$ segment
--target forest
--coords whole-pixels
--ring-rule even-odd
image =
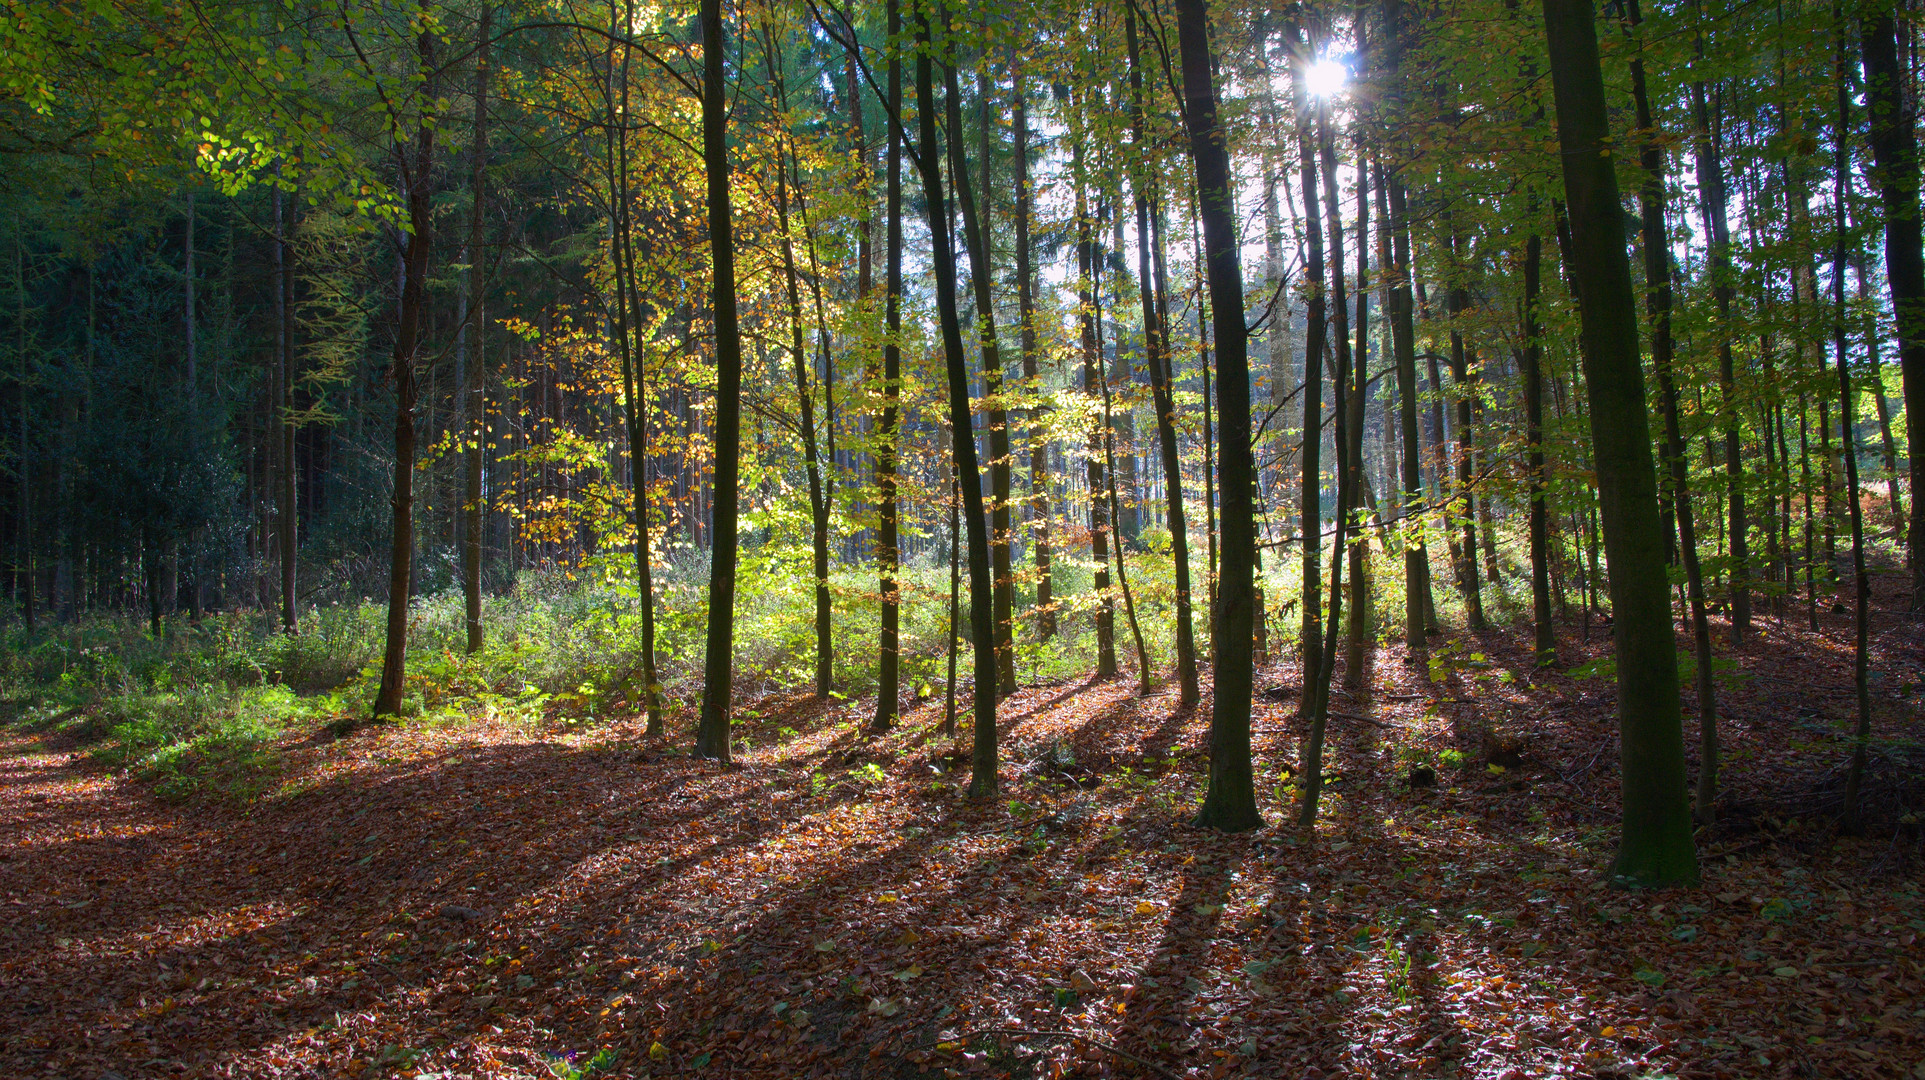
[[[0,1073],[23,1077],[1362,1077],[1925,1077],[1925,562],[1911,411],[1925,408],[1925,242],[1919,140],[1925,25],[1908,0],[1536,0],[696,0],[0,0]]]

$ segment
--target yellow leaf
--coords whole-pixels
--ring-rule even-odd
[[[664,1061],[669,1057],[669,1051],[661,1042],[657,1041],[652,1043],[648,1050],[648,1055],[651,1060],[659,1062]]]
[[[1156,904],[1146,901],[1142,901],[1137,904],[1135,909],[1137,914],[1146,916],[1157,914],[1159,910]]]

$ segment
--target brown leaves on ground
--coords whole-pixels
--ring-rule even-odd
[[[1006,702],[1004,795],[991,805],[961,799],[967,770],[934,735],[941,705],[920,706],[886,737],[864,733],[865,707],[764,701],[742,766],[726,769],[638,743],[639,723],[590,731],[380,729],[335,742],[290,740],[282,787],[250,807],[169,806],[64,748],[8,736],[0,783],[0,1073],[10,1077],[532,1077],[580,1075],[600,1051],[601,1075],[812,1076],[1911,1076],[1924,1066],[1917,830],[1893,815],[1917,801],[1916,758],[1886,743],[1870,792],[1888,812],[1868,839],[1837,839],[1821,820],[1851,709],[1842,619],[1818,635],[1771,625],[1736,657],[1749,678],[1726,686],[1727,815],[1703,836],[1704,888],[1642,895],[1607,888],[1616,780],[1610,681],[1532,671],[1525,641],[1508,634],[1466,640],[1430,669],[1384,649],[1360,692],[1337,698],[1325,819],[1313,836],[1282,824],[1283,766],[1294,760],[1294,672],[1266,671],[1256,724],[1267,830],[1229,838],[1185,826],[1203,783],[1206,709],[1179,714],[1172,694],[1137,700],[1130,679],[1028,688]],[[1897,691],[1925,654],[1917,627],[1880,615],[1880,737],[1918,743],[1920,719]],[[1522,742],[1522,764],[1499,771],[1484,760],[1487,732]],[[1603,635],[1560,643],[1567,664],[1604,652]],[[1435,767],[1434,789],[1406,784],[1416,764]]]

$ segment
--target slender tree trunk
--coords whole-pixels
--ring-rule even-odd
[[[16,343],[18,406],[17,472],[19,497],[18,573],[22,622],[29,635],[36,630],[36,603],[34,554],[32,540],[35,522],[32,493],[34,466],[30,443],[28,309],[23,247],[21,235],[24,226],[16,220],[14,231],[14,260],[16,304]],[[159,622],[157,617],[154,621],[154,634],[159,635]]]
[[[1353,503],[1360,501],[1357,493],[1368,490],[1361,446],[1367,406],[1370,277],[1369,254],[1370,181],[1361,119],[1356,130],[1357,170],[1357,259],[1355,348],[1353,354],[1354,392],[1347,400],[1353,449],[1348,463]],[[1357,535],[1349,547],[1349,617],[1345,646],[1345,686],[1355,689],[1362,686],[1372,633],[1367,565],[1369,545],[1360,525],[1352,531]]]
[[[1696,660],[1695,686],[1700,723],[1700,769],[1696,791],[1695,814],[1703,821],[1711,818],[1716,798],[1718,753],[1715,688],[1706,596],[1696,534],[1693,501],[1688,480],[1688,448],[1682,434],[1671,328],[1672,294],[1671,250],[1666,221],[1665,162],[1649,104],[1642,53],[1633,53],[1630,70],[1637,128],[1641,134],[1639,152],[1644,178],[1639,190],[1646,287],[1646,310],[1651,326],[1653,366],[1659,385],[1665,425],[1664,455],[1668,468],[1678,539],[1678,549],[1685,573]],[[1632,28],[1642,21],[1637,0],[1628,0],[1626,9]]]
[[[1398,427],[1403,504],[1398,516],[1404,532],[1403,546],[1405,577],[1405,643],[1413,657],[1427,648],[1431,585],[1427,545],[1420,512],[1425,500],[1422,473],[1423,451],[1418,421],[1417,384],[1409,235],[1401,181],[1393,175],[1385,176],[1380,167],[1378,188],[1380,261],[1388,262],[1391,277],[1386,296],[1399,403]]]
[[[272,195],[275,234],[272,244],[276,349],[272,433],[277,510],[275,523],[279,561],[279,607],[281,632],[290,635],[298,633],[296,584],[297,568],[297,520],[295,463],[295,431],[291,419],[293,403],[293,284],[292,247],[288,239],[293,226],[292,215],[283,215],[283,194],[277,186]]]
[[[1925,501],[1918,496],[1925,488],[1925,443],[1913,418],[1925,416],[1925,243],[1920,214],[1920,170],[1915,123],[1897,53],[1898,30],[1893,14],[1881,3],[1863,17],[1861,36],[1863,67],[1867,87],[1870,139],[1875,165],[1873,176],[1884,209],[1887,282],[1894,311],[1905,409],[1912,502],[1910,527],[1907,531],[1907,561],[1912,573],[1911,611],[1925,611],[1925,558],[1920,557],[1921,535],[1925,535]]]
[[[1104,464],[1110,520],[1119,520],[1121,516],[1116,481],[1115,429],[1113,419],[1112,394],[1100,335],[1097,342],[1098,379],[1102,389],[1102,423]],[[1136,651],[1140,694],[1147,697],[1151,691],[1152,669],[1127,576],[1123,545],[1120,541],[1113,546],[1118,580],[1124,600],[1126,618]],[[1100,276],[1092,284],[1092,293],[1101,297]],[[1096,312],[1095,325],[1101,326],[1101,309]],[[1103,497],[1093,491],[1092,498]]]
[[[1132,144],[1139,154],[1133,172],[1146,358],[1149,365],[1165,485],[1175,578],[1175,645],[1180,707],[1192,706],[1200,700],[1194,643],[1189,551],[1179,449],[1175,426],[1175,408],[1167,325],[1167,298],[1162,261],[1160,214],[1145,134],[1143,89],[1134,12],[1127,8],[1125,22],[1132,95]]]
[[[1542,239],[1534,230],[1527,237],[1524,276],[1523,326],[1525,341],[1519,355],[1525,400],[1529,509],[1529,540],[1531,561],[1534,628],[1534,663],[1547,668],[1556,664],[1556,633],[1553,621],[1549,578],[1550,550],[1547,504],[1548,481],[1543,443],[1543,383],[1541,367],[1542,330],[1538,315],[1541,290]]]
[[[901,158],[903,135],[898,122],[888,124],[885,261],[886,269],[882,386],[883,408],[876,440],[876,460],[879,509],[877,549],[881,599],[878,696],[874,727],[880,731],[892,727],[898,715],[900,690],[900,589],[897,575],[900,563],[897,465],[900,434],[899,411],[901,375],[902,215]],[[904,106],[901,84],[901,16],[898,0],[887,0],[887,19],[889,40],[888,111],[892,117],[900,117]],[[953,665],[950,678],[949,733],[953,735]],[[950,637],[952,656],[955,629],[952,614]]]
[[[630,480],[638,595],[641,603],[641,661],[646,738],[661,738],[665,730],[656,658],[649,516],[650,505],[647,374],[639,354],[643,306],[634,253],[628,134],[611,126],[615,150],[611,180],[615,232],[611,246],[614,258],[619,341],[624,385],[624,419],[629,447]],[[480,545],[480,523],[487,509],[481,500],[481,443],[484,431],[477,425],[469,472],[470,526],[475,552],[474,596],[478,618]],[[610,118],[625,116],[630,94],[631,50],[624,48],[619,84],[623,108],[618,111],[610,101]],[[485,367],[470,375],[477,380],[473,398],[478,415],[485,402]],[[485,327],[483,299],[486,294],[478,288],[474,310],[478,336]],[[470,247],[478,253],[484,241],[477,209],[476,234]],[[484,337],[477,336],[476,362],[485,364]],[[632,21],[634,9],[630,0],[621,9],[625,20]],[[477,201],[483,188],[481,165],[477,163]],[[470,641],[479,641],[478,625]]]
[[[1871,287],[1868,282],[1864,265],[1861,260],[1855,267],[1859,300],[1866,310],[1863,336],[1866,342],[1868,371],[1880,431],[1883,462],[1894,538],[1902,543],[1905,536],[1905,515],[1903,498],[1899,486],[1896,444],[1893,436],[1889,403],[1885,392],[1876,319],[1872,311]]]
[[[1621,733],[1622,835],[1614,875],[1644,885],[1695,883],[1698,876],[1687,793],[1676,661],[1650,437],[1629,266],[1623,239],[1623,212],[1612,158],[1603,153],[1612,143],[1590,0],[1543,0],[1567,204],[1569,208],[1581,320],[1581,337],[1600,499],[1609,557]]]
[[[1844,789],[1841,825],[1846,832],[1862,832],[1859,806],[1872,729],[1872,712],[1869,682],[1869,641],[1871,590],[1864,547],[1864,523],[1859,486],[1854,416],[1854,392],[1849,368],[1844,279],[1847,260],[1847,214],[1850,179],[1849,144],[1850,108],[1845,69],[1845,35],[1841,0],[1832,0],[1837,39],[1834,76],[1836,88],[1836,126],[1834,132],[1834,243],[1832,264],[1833,340],[1840,400],[1840,425],[1851,536],[1854,589],[1854,684],[1857,712],[1852,751]]]
[[[416,355],[426,298],[425,283],[433,228],[432,171],[435,126],[424,116],[420,122],[413,151],[400,144],[394,148],[407,188],[410,228],[403,261],[403,281],[391,374],[396,391],[394,442],[395,453],[390,576],[385,651],[381,681],[372,712],[376,718],[399,715],[405,690],[405,673],[413,547],[413,482],[416,447],[415,412],[417,405]],[[424,30],[417,37],[421,71],[427,73],[426,100],[433,100],[435,60],[433,35]]]
[[[1029,434],[1031,525],[1036,584],[1037,637],[1042,641],[1055,636],[1057,625],[1053,594],[1048,465],[1048,407],[1044,403],[1035,320],[1035,277],[1031,248],[1032,189],[1029,168],[1029,141],[1027,93],[1020,61],[1012,65],[1014,142],[1016,271],[1023,375],[1031,402]]]
[[[1307,725],[1312,721],[1314,700],[1311,688],[1321,682],[1322,635],[1321,602],[1321,474],[1323,358],[1326,345],[1326,269],[1314,139],[1310,119],[1313,107],[1307,88],[1307,62],[1296,40],[1291,41],[1291,69],[1298,128],[1300,171],[1304,202],[1306,327],[1304,360],[1299,533],[1302,544],[1300,648],[1302,688],[1299,697],[1299,719]]]
[[[1454,512],[1461,515],[1462,536],[1456,562],[1458,582],[1466,606],[1468,626],[1474,631],[1484,631],[1487,626],[1482,606],[1481,589],[1476,563],[1478,547],[1475,510],[1473,397],[1475,391],[1471,375],[1469,352],[1458,320],[1469,308],[1469,290],[1460,280],[1452,285],[1447,294],[1446,303],[1452,322],[1450,333],[1450,363],[1456,407],[1455,454],[1457,472],[1456,499],[1460,504]],[[1453,258],[1462,258],[1457,239],[1453,236]],[[1460,266],[1455,272],[1464,273]]]
[[[1228,832],[1247,831],[1263,824],[1256,807],[1251,749],[1251,714],[1254,678],[1255,556],[1255,465],[1250,446],[1251,425],[1247,331],[1229,157],[1219,124],[1217,95],[1214,87],[1206,0],[1177,0],[1176,13],[1187,129],[1194,163],[1215,334],[1223,503],[1223,572],[1219,595],[1223,641],[1218,645],[1211,726],[1209,787],[1195,824]]]
[[[1089,427],[1086,440],[1086,479],[1090,503],[1091,556],[1095,565],[1093,587],[1099,597],[1096,619],[1098,652],[1097,677],[1109,678],[1118,673],[1114,645],[1114,604],[1109,590],[1108,555],[1111,522],[1108,505],[1099,493],[1105,489],[1106,473],[1101,456],[1103,445],[1096,427]],[[1083,175],[1081,141],[1073,143],[1072,168],[1076,181],[1076,214],[1078,233],[1078,301],[1082,352],[1081,383],[1084,394],[1092,399],[1098,396],[1097,370],[1100,346],[1097,328],[1094,288],[1097,255]]]
[[[728,763],[732,753],[730,733],[733,663],[733,621],[738,549],[741,381],[741,342],[738,316],[727,135],[728,105],[724,80],[725,36],[720,0],[700,0],[704,66],[702,104],[707,195],[707,226],[713,275],[711,297],[717,376],[714,422],[713,522],[711,532],[711,564],[703,697],[695,748],[695,755]]]
[[[811,512],[811,544],[815,607],[815,695],[826,698],[832,690],[833,658],[831,627],[831,600],[828,584],[828,541],[829,509],[825,496],[821,463],[818,454],[813,398],[809,383],[810,362],[807,353],[789,208],[790,172],[785,158],[793,155],[786,134],[777,146],[776,210],[791,331],[791,351]],[[765,54],[779,109],[786,115],[788,108],[777,53],[776,33],[772,24],[764,28],[768,40]]]
[[[1710,238],[1709,272],[1718,313],[1718,345],[1724,460],[1728,492],[1731,630],[1734,643],[1742,642],[1749,634],[1751,617],[1745,486],[1741,459],[1740,422],[1732,335],[1736,332],[1731,308],[1735,295],[1735,271],[1732,265],[1725,178],[1721,150],[1721,117],[1713,118],[1704,82],[1692,84],[1691,93],[1696,120],[1695,159],[1702,200],[1701,212]]]
[[[997,652],[992,616],[993,594],[989,553],[990,541],[972,425],[968,375],[957,303],[956,260],[940,167],[942,155],[937,128],[938,108],[933,89],[931,31],[928,12],[919,12],[916,72],[920,134],[918,161],[928,210],[941,338],[945,355],[955,469],[961,489],[968,540],[971,634],[974,651],[974,728],[970,798],[987,798],[997,792]],[[951,137],[961,133],[953,69],[946,69]],[[994,360],[993,339],[987,335],[986,359]],[[958,190],[967,191],[966,176],[956,175]]]
[[[467,652],[480,653],[484,643],[481,609],[482,526],[486,515],[482,486],[485,446],[486,328],[485,216],[486,212],[487,107],[490,66],[489,48],[492,24],[492,3],[483,3],[478,23],[475,68],[470,220],[469,224],[467,324],[462,329],[466,356],[458,413],[463,429],[466,472],[462,516],[462,582],[466,622]],[[627,393],[630,404],[631,467],[639,472],[642,460],[634,452],[633,388]],[[646,563],[646,536],[638,542],[639,561]]]
[[[1010,560],[1010,445],[1003,393],[1003,373],[995,320],[990,234],[987,229],[987,205],[979,207],[970,179],[962,137],[963,125],[956,67],[945,64],[945,114],[950,135],[948,149],[954,191],[962,219],[964,244],[968,254],[977,315],[985,397],[991,495],[990,560],[992,569],[996,680],[990,693],[992,697],[1015,692],[1013,653],[1013,579]],[[986,136],[983,142],[981,189],[986,205],[991,189]],[[979,85],[986,120],[989,107],[986,78]]]
[[[948,628],[946,643],[947,661],[946,695],[942,735],[946,738],[954,738],[956,734],[956,696],[958,669],[958,627],[960,616],[960,525],[961,488],[956,484],[952,466],[948,483],[950,512],[949,591]]]

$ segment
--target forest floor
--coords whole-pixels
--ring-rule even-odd
[[[965,802],[966,748],[937,735],[942,702],[918,704],[891,735],[866,735],[867,705],[765,698],[741,730],[752,747],[727,769],[640,740],[640,723],[378,727],[335,740],[318,727],[286,740],[276,783],[247,805],[208,799],[171,804],[49,731],[0,731],[0,1076],[109,1080],[141,1077],[1026,1076],[1925,1077],[1921,808],[1925,627],[1905,620],[1886,576],[1875,631],[1878,708],[1869,836],[1840,838],[1831,826],[1852,715],[1848,616],[1826,612],[1820,634],[1767,617],[1721,677],[1726,794],[1720,823],[1701,832],[1702,888],[1637,894],[1609,887],[1618,772],[1609,670],[1581,678],[1531,669],[1526,632],[1508,630],[1435,642],[1432,666],[1407,667],[1399,645],[1379,649],[1362,689],[1337,699],[1324,816],[1312,834],[1284,822],[1278,770],[1295,757],[1295,671],[1285,663],[1263,672],[1256,729],[1265,829],[1227,837],[1186,825],[1204,783],[1207,709],[1178,711],[1173,689],[1139,700],[1130,679],[1026,687],[1004,704],[1002,796]],[[1602,627],[1585,644],[1572,627],[1559,647],[1566,670],[1609,653]],[[1436,787],[1407,783],[1418,765],[1436,768]]]

